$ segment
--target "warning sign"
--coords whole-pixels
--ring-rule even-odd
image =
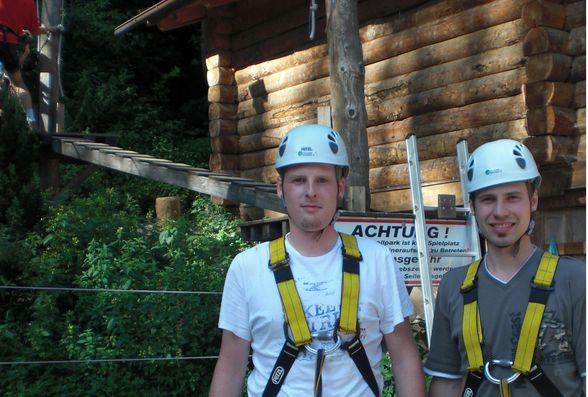
[[[405,280],[406,286],[420,286],[421,282],[416,241],[416,233],[413,218],[397,218],[353,217],[341,216],[336,221],[335,226],[336,230],[353,235],[372,239],[387,247],[393,255]],[[466,265],[472,260],[468,257],[448,257],[434,256],[435,253],[447,254],[468,252],[470,248],[467,243],[467,225],[465,220],[446,220],[436,219],[426,221],[427,231],[427,241],[430,254],[432,284],[438,285],[444,273],[455,267]]]

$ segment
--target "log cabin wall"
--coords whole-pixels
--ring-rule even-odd
[[[566,218],[569,224],[577,225],[580,212],[585,226],[585,1],[473,0],[397,1],[359,0],[360,35],[364,57],[372,210],[407,211],[411,208],[404,137],[411,132],[418,136],[424,199],[427,205],[436,205],[437,194],[455,194],[461,203],[455,148],[457,141],[466,137],[471,151],[484,142],[499,138],[511,138],[524,141],[536,155],[544,177],[537,238],[543,242],[550,238],[571,243],[584,242],[586,237],[575,226],[557,236],[547,236],[551,219]],[[211,169],[236,172],[243,177],[270,182],[275,181],[274,163],[278,141],[293,126],[317,121],[317,108],[329,105],[329,84],[324,5],[320,0],[316,20],[316,35],[313,41],[308,39],[309,0],[276,1],[244,0],[215,9],[207,17],[207,63],[209,80],[210,132],[212,143]]]

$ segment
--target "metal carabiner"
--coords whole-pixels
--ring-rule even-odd
[[[324,350],[324,354],[327,355],[332,352],[340,348],[341,344],[341,339],[337,333],[335,336],[335,341],[334,345],[333,345],[327,349]],[[310,344],[307,344],[304,346],[307,351],[315,355],[318,354],[318,349],[316,349],[310,346]]]
[[[512,368],[513,362],[509,360],[504,360],[497,359],[486,362],[484,366],[484,374],[486,378],[491,382],[498,385],[501,383],[501,379],[495,378],[491,373],[491,369],[495,366],[499,366],[505,368]],[[521,373],[515,371],[510,377],[505,380],[509,384],[517,380]]]

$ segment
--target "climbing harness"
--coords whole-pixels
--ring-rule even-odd
[[[549,295],[554,288],[554,276],[558,263],[559,257],[545,252],[542,257],[535,275],[531,283],[531,291],[520,334],[516,349],[514,362],[509,360],[499,359],[493,359],[484,363],[482,348],[484,341],[478,303],[477,276],[480,260],[471,263],[461,286],[464,306],[462,333],[468,361],[468,375],[463,393],[464,397],[475,397],[478,389],[484,379],[499,386],[502,397],[510,397],[510,384],[515,381],[521,376],[527,377],[542,397],[557,397],[562,395],[543,372],[540,366],[533,362],[540,326]],[[495,367],[509,368],[513,371],[512,375],[506,378],[497,378],[492,374]]]
[[[270,254],[269,267],[272,271],[280,294],[285,317],[284,328],[285,342],[272,371],[262,397],[269,397],[277,395],[302,346],[316,357],[314,388],[314,397],[322,396],[322,373],[326,356],[339,348],[348,352],[353,361],[375,396],[379,396],[379,388],[364,347],[360,340],[358,317],[359,285],[359,265],[362,259],[355,237],[351,235],[339,233],[342,241],[343,261],[342,268],[343,272],[340,315],[336,330],[331,337],[334,344],[328,349],[316,349],[310,346],[312,338],[305,316],[304,311],[295,283],[289,261],[289,256],[286,251],[284,236],[270,242]],[[351,340],[342,342],[340,334],[354,335]],[[293,334],[291,339],[288,330]]]

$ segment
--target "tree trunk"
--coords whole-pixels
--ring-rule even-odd
[[[370,208],[369,181],[369,166],[367,136],[366,128],[367,122],[367,116],[364,91],[365,75],[359,32],[356,0],[342,0],[335,2],[326,0],[327,19],[327,39],[329,51],[331,92],[331,103],[334,129],[341,133],[347,145],[350,162],[350,173],[347,179],[348,192],[359,195],[355,197],[347,197],[345,209],[355,211],[365,211]]]

